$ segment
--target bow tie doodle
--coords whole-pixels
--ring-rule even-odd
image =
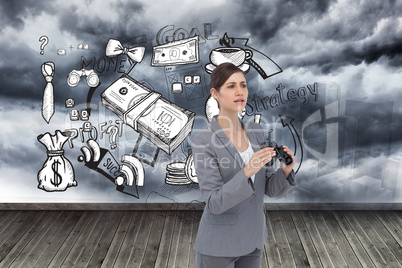
[[[122,54],[126,54],[129,58],[129,60],[134,62],[139,63],[142,61],[145,51],[145,47],[141,47],[127,48],[122,46],[120,42],[120,41],[113,39],[109,39],[109,40],[106,47],[106,56],[110,57],[114,57]]]
[[[43,95],[42,112],[42,116],[47,123],[49,124],[50,120],[54,113],[54,93],[52,81],[54,76],[55,70],[55,64],[52,62],[44,62],[41,67],[42,75],[43,75],[46,82],[47,82]]]

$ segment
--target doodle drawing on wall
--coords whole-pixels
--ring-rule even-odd
[[[226,47],[229,52],[236,53],[240,56],[240,52],[236,52],[236,50],[243,50],[247,53],[245,54],[243,66],[239,68],[247,69],[251,66],[258,72],[263,79],[267,79],[267,78],[282,72],[282,70],[270,57],[248,45],[249,39],[247,38],[237,38],[229,37],[226,32],[220,40],[220,44]],[[239,62],[234,60],[234,58],[230,58],[230,62],[234,61],[233,63],[235,64]],[[239,47],[232,47],[232,45],[236,43],[236,40]]]
[[[160,94],[146,87],[127,75],[124,75],[116,81],[105,90],[101,95],[102,101],[102,105],[114,112],[122,120],[136,131],[142,134],[158,147],[170,155],[191,132],[193,123],[195,118],[195,114],[161,97]]]
[[[50,120],[54,114],[55,110],[54,105],[54,90],[52,82],[54,76],[55,70],[55,66],[54,62],[46,62],[41,65],[41,71],[46,83],[43,94],[42,111],[42,116],[44,120],[49,124]]]
[[[37,139],[41,143],[46,147],[47,151],[47,158],[43,165],[42,169],[38,173],[38,181],[39,183],[38,188],[47,191],[51,192],[56,191],[65,191],[69,187],[73,186],[77,186],[77,181],[75,180],[75,176],[73,167],[70,161],[64,156],[64,152],[63,147],[65,143],[70,137],[64,135],[63,133],[58,130],[57,129],[55,135],[51,135],[50,133],[46,133],[38,136]]]
[[[145,172],[142,164],[139,160],[132,156],[126,155],[122,156],[122,160],[123,164],[120,165],[109,150],[100,147],[98,143],[94,140],[91,139],[87,141],[88,148],[87,146],[80,147],[83,155],[78,157],[78,162],[84,162],[85,166],[101,174],[116,186],[116,190],[134,197],[139,198],[137,186],[144,186]],[[130,189],[130,191],[126,190]]]
[[[141,46],[142,47],[135,47],[131,48],[123,47],[120,41],[113,39],[109,39],[109,40],[106,46],[106,56],[111,57],[115,57],[120,55],[123,54],[127,55],[130,63],[130,69],[125,73],[129,74],[136,64],[141,62],[144,56],[145,52],[145,47]]]
[[[185,64],[198,63],[199,59],[198,36],[180,40],[154,47],[153,50],[153,54],[151,64],[153,66],[161,66],[178,65]]]

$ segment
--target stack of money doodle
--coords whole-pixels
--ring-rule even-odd
[[[186,174],[185,169],[185,163],[178,162],[174,162],[167,165],[165,183],[171,185],[187,185],[192,183],[192,182],[188,177]]]
[[[160,93],[154,91],[127,75],[123,76],[111,84],[101,95],[102,105],[116,114],[123,122],[148,139],[157,147],[161,149],[169,155],[183,142],[190,133],[195,119],[195,113],[185,109],[163,98]]]

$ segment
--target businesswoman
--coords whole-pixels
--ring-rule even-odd
[[[282,164],[276,171],[271,167],[264,166],[276,155],[273,148],[261,148],[261,143],[265,142],[265,135],[260,125],[252,122],[244,122],[237,116],[245,107],[248,95],[248,91],[245,76],[242,70],[230,63],[225,63],[220,65],[212,72],[210,85],[212,97],[217,100],[219,107],[219,114],[213,117],[207,129],[201,131],[191,142],[195,168],[200,189],[206,204],[202,215],[194,248],[196,252],[196,268],[206,268],[243,267],[247,268],[260,267],[263,253],[262,249],[267,237],[267,232],[264,202],[264,194],[275,197],[285,194],[295,185],[295,175],[293,169],[295,162],[294,154],[288,147],[283,146],[284,150],[292,157],[293,163],[289,165]]]

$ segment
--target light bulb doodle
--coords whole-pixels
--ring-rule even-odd
[[[41,51],[40,52],[41,55],[44,55],[44,49],[47,44],[48,44],[49,40],[50,39],[46,36],[44,35],[39,38],[39,42],[41,42],[42,43],[40,47]]]

